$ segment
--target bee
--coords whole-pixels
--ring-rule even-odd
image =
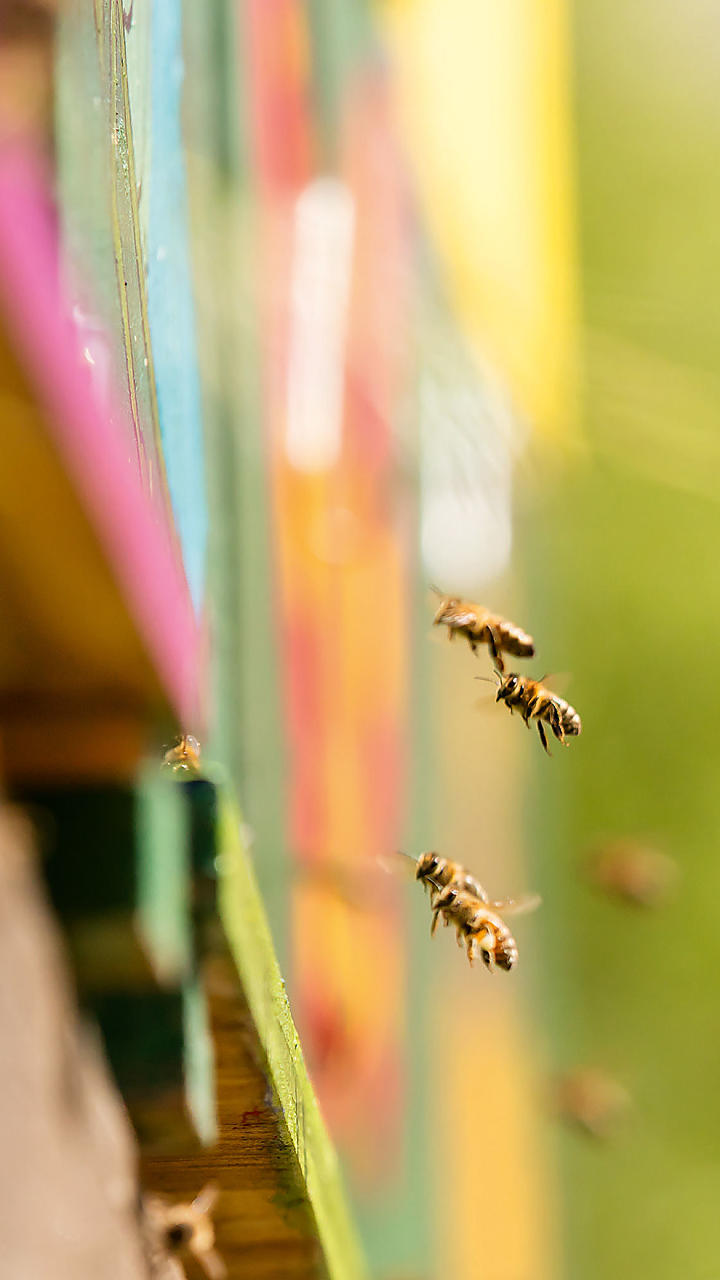
[[[531,719],[535,720],[544,750],[550,755],[543,721],[549,725],[557,739],[565,745],[566,737],[579,735],[582,727],[580,717],[574,708],[562,698],[553,693],[542,684],[542,680],[538,681],[512,673],[503,676],[498,669],[496,676],[498,683],[496,702],[505,701],[511,712],[518,709],[529,729]]]
[[[518,958],[517,945],[511,931],[494,908],[507,907],[507,903],[491,903],[468,892],[456,889],[451,883],[435,899],[433,910],[433,931],[440,914],[455,925],[459,946],[464,940],[470,965],[474,963],[476,945],[480,950],[481,958],[490,972],[496,966],[506,971],[512,969]]]
[[[556,1077],[551,1083],[550,1101],[552,1109],[557,1117],[595,1139],[606,1140],[615,1137],[632,1108],[632,1099],[625,1087],[601,1069],[593,1067],[579,1067]]]
[[[410,862],[415,864],[415,878],[430,890],[432,914],[431,931],[433,936],[441,917],[445,925],[455,924],[459,946],[465,943],[470,964],[474,961],[476,945],[480,949],[483,961],[489,969],[497,966],[509,971],[517,961],[517,945],[500,913],[524,913],[535,909],[541,903],[538,895],[527,895],[518,899],[491,900],[481,883],[460,864],[451,861],[435,852],[425,852],[417,859],[398,851],[391,862],[386,859],[380,860],[386,871],[390,871],[400,864],[395,859],[402,859],[406,867]]]
[[[164,1257],[171,1256],[178,1278],[185,1274],[177,1257],[186,1250],[196,1258],[210,1280],[224,1280],[228,1270],[214,1247],[215,1241],[214,1228],[210,1215],[220,1192],[214,1184],[207,1184],[192,1202],[169,1204],[159,1196],[146,1194],[143,1198],[143,1219],[148,1250],[152,1264],[158,1268]]]
[[[615,840],[595,851],[588,867],[588,875],[596,885],[607,893],[635,906],[650,908],[660,906],[670,899],[678,881],[678,868],[676,863],[666,855],[641,843],[629,840]]]
[[[458,890],[471,893],[483,901],[487,901],[487,894],[480,884],[464,867],[441,856],[435,852],[425,852],[417,859],[415,874],[416,879],[422,882],[426,888],[430,888],[432,903],[443,889],[452,884]]]
[[[183,735],[164,755],[164,765],[174,773],[197,773],[200,769],[200,758],[201,750],[199,741],[193,734]]]
[[[491,612],[481,605],[447,596],[442,598],[433,620],[433,625],[447,625],[448,636],[451,641],[456,633],[464,634],[474,654],[480,644],[487,644],[494,664],[500,672],[504,671],[502,652],[521,657],[533,657],[535,650],[533,638],[511,622]]]

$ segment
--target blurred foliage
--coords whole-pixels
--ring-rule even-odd
[[[633,1096],[633,1116],[613,1142],[597,1147],[570,1130],[558,1137],[568,1276],[651,1275],[657,1280],[716,1275],[720,1244],[717,1213],[720,1173],[715,1157],[720,1105],[713,1083],[720,1067],[720,1019],[715,988],[720,952],[716,907],[720,870],[714,843],[720,817],[714,740],[720,697],[707,644],[720,623],[720,585],[712,563],[720,529],[716,468],[720,310],[712,287],[720,221],[720,184],[709,161],[717,146],[720,117],[716,96],[718,12],[699,0],[683,7],[645,2],[620,11],[593,0],[583,0],[576,12],[577,141],[588,376],[584,414],[589,454],[524,501],[524,551],[534,616],[551,667],[575,671],[570,697],[583,716],[584,737],[556,762],[536,758],[527,816],[544,896],[544,1019],[547,1056],[558,1069],[589,1063],[619,1080]],[[615,837],[648,838],[678,860],[681,881],[676,900],[644,915],[597,895],[583,878],[583,863],[591,843]]]

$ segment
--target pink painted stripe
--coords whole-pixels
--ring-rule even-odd
[[[58,237],[48,168],[32,145],[14,143],[0,148],[0,304],[17,354],[45,411],[45,425],[101,544],[170,703],[184,726],[197,725],[200,711],[200,637],[184,575],[179,564],[164,513],[152,505],[143,490],[136,467],[118,433],[98,407],[79,352],[77,338],[60,290]]]

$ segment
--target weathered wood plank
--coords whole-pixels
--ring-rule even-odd
[[[219,839],[220,909],[228,940],[227,952],[208,956],[202,965],[215,1049],[219,1140],[215,1148],[185,1157],[143,1160],[145,1181],[174,1196],[189,1197],[209,1178],[216,1181],[222,1191],[215,1217],[219,1250],[228,1266],[230,1279],[251,1274],[258,1280],[275,1280],[278,1275],[298,1280],[329,1276],[334,1280],[360,1280],[366,1273],[345,1201],[336,1155],[327,1135],[307,1074],[254,876],[240,838],[241,823],[238,812],[226,800],[221,817]]]

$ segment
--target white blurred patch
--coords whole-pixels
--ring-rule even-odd
[[[304,189],[296,202],[290,309],[290,326],[285,449],[289,463],[298,470],[310,473],[326,470],[338,460],[342,444],[345,354],[352,271],[355,222],[354,200],[348,188],[337,179],[325,177],[315,180]]]
[[[72,316],[83,360],[87,366],[95,392],[102,405],[107,408],[111,387],[111,374],[112,364],[110,347],[107,329],[99,317],[83,309],[77,302],[72,308]]]
[[[424,373],[420,394],[421,458],[421,553],[427,581],[437,585],[441,591],[474,598],[507,568],[512,550],[512,464],[517,445],[515,420],[507,400],[487,380],[481,379],[464,360],[449,360]]]

